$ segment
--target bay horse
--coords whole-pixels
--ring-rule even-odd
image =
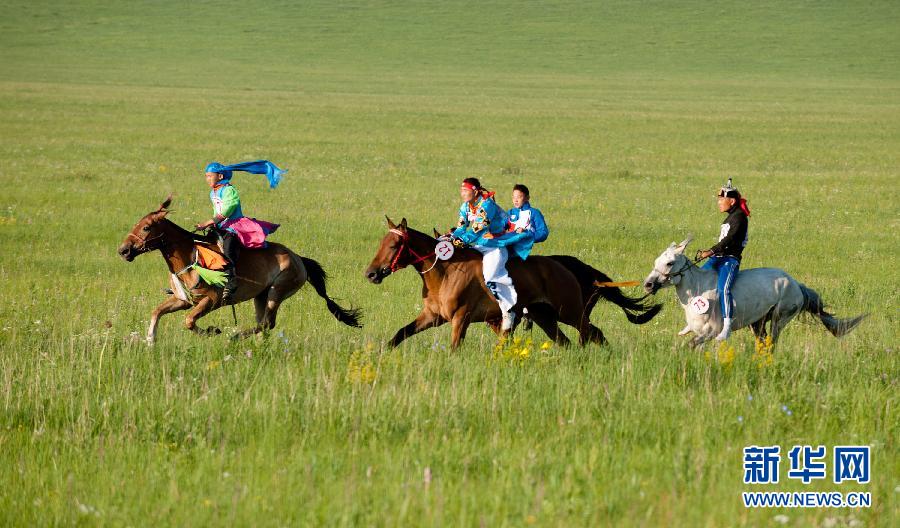
[[[423,330],[451,322],[451,346],[456,349],[465,337],[469,325],[474,322],[485,322],[498,334],[501,315],[499,307],[484,282],[482,274],[482,254],[472,249],[457,249],[451,260],[438,260],[433,251],[439,240],[408,227],[406,219],[402,219],[399,225],[387,218],[388,232],[384,237],[371,263],[365,271],[366,278],[374,284],[379,284],[389,275],[410,265],[420,274],[423,281],[423,309],[416,319],[399,330],[389,342],[389,347],[395,347],[409,337]],[[594,292],[586,293],[582,290],[581,280],[556,259],[535,255],[528,258],[527,263],[517,258],[508,260],[507,267],[519,294],[518,312],[521,316],[521,307],[527,307],[531,318],[558,344],[569,345],[569,340],[558,327],[559,321],[578,329],[580,345],[590,342],[601,344],[606,342],[601,330],[590,323],[588,306]]]
[[[732,326],[734,330],[749,326],[760,341],[767,337],[766,323],[770,323],[770,332],[773,344],[777,341],[784,327],[799,313],[806,312],[816,315],[834,337],[841,337],[854,329],[868,315],[863,315],[849,319],[838,319],[826,311],[818,293],[799,282],[781,269],[771,268],[756,268],[739,271],[732,286],[735,307]],[[684,255],[684,250],[693,238],[689,237],[678,245],[673,242],[655,261],[653,269],[644,282],[644,290],[653,295],[661,288],[674,285],[679,302],[685,310],[687,325],[686,331],[696,334],[690,343],[694,348],[714,337],[721,331],[722,319],[717,290],[717,272],[700,268]]]
[[[216,328],[198,329],[196,321],[208,313],[221,307],[221,289],[205,283],[191,266],[194,262],[195,244],[204,244],[211,247],[208,241],[197,241],[194,234],[180,227],[166,218],[172,199],[170,195],[156,211],[147,214],[137,222],[118,249],[118,255],[130,263],[139,255],[156,250],[160,251],[169,269],[173,294],[159,305],[152,313],[146,340],[151,344],[155,341],[158,318],[168,313],[191,309],[185,319],[185,327],[197,334],[216,334],[221,332]],[[236,266],[238,286],[229,304],[236,304],[253,299],[256,313],[256,327],[240,332],[237,336],[246,336],[274,328],[279,307],[284,301],[295,293],[307,282],[311,283],[317,294],[325,300],[328,309],[337,320],[349,326],[359,328],[361,313],[358,309],[344,309],[328,296],[326,290],[327,275],[318,262],[298,255],[283,245],[271,242],[263,249],[243,250]]]
[[[645,301],[646,297],[633,297],[626,295],[618,286],[597,286],[596,283],[607,284],[614,282],[609,276],[577,258],[569,255],[549,255],[548,257],[557,261],[569,270],[577,279],[581,288],[585,312],[589,318],[592,311],[598,301],[602,299],[613,303],[621,308],[629,322],[640,325],[650,321],[661,311],[663,305]],[[530,312],[523,314],[522,323],[526,330],[530,330],[533,319]],[[602,331],[591,323],[592,330],[599,338],[602,345],[608,343]],[[434,237],[438,239],[442,235],[434,228]]]

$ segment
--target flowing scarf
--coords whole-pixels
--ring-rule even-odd
[[[237,171],[248,172],[254,174],[265,174],[269,183],[270,188],[275,189],[282,178],[282,174],[288,171],[279,168],[273,163],[267,160],[258,160],[256,161],[244,162],[226,166],[216,162],[209,163],[206,167],[206,172],[211,172],[223,174],[224,178],[220,182],[225,183],[231,180],[233,171]]]

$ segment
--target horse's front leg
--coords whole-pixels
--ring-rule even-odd
[[[217,303],[211,297],[207,296],[198,302],[185,318],[185,327],[195,333],[202,335],[219,334],[221,330],[214,327],[210,327],[206,329],[199,329],[196,325],[196,321],[214,309]]]
[[[689,344],[692,349],[696,349],[700,347],[705,343],[714,337],[714,336],[698,335],[690,340]]]
[[[426,329],[442,325],[446,321],[438,314],[428,311],[422,311],[415,320],[398,330],[388,344],[389,348],[395,348],[403,341],[409,337]]]
[[[160,304],[152,313],[146,339],[147,343],[151,345],[154,343],[159,319],[162,315],[173,312],[189,308],[191,303],[178,298],[174,294]]]
[[[468,327],[470,323],[468,310],[459,310],[455,312],[451,321],[452,328],[451,335],[451,349],[458,349],[462,342],[465,338]]]

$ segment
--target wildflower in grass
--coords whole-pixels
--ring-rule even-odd
[[[209,371],[213,370],[219,367],[221,361],[216,360],[208,362],[208,363],[205,370]]]
[[[724,341],[720,343],[716,353],[716,359],[719,364],[727,368],[731,367],[735,358],[735,350],[733,346],[726,344],[728,343]]]
[[[770,366],[774,363],[774,356],[772,352],[774,345],[771,335],[767,337],[764,341],[757,339],[755,344],[754,363],[761,369]]]
[[[785,524],[789,521],[789,517],[787,515],[779,514],[774,517],[774,521],[780,524]]]
[[[551,341],[546,341],[542,343],[540,348],[542,351],[546,351],[550,349],[553,345]]]
[[[363,351],[356,351],[352,353],[348,362],[348,367],[346,379],[350,383],[373,384],[376,378],[377,374],[372,358],[371,352]]]
[[[506,337],[502,337],[495,346],[492,354],[492,358],[497,361],[503,361],[513,363],[519,363],[528,360],[532,355],[534,347],[532,339],[530,337],[524,340],[520,337],[516,337],[510,342]]]
[[[738,415],[737,420],[739,423],[743,423],[743,416],[739,416]]]

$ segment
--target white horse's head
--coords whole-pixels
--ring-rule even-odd
[[[691,264],[687,257],[684,256],[684,251],[687,246],[692,240],[692,236],[689,235],[684,241],[676,245],[673,241],[670,245],[654,262],[654,268],[645,280],[643,286],[645,291],[650,294],[655,294],[659,289],[672,285],[677,286],[680,282],[683,274]]]

